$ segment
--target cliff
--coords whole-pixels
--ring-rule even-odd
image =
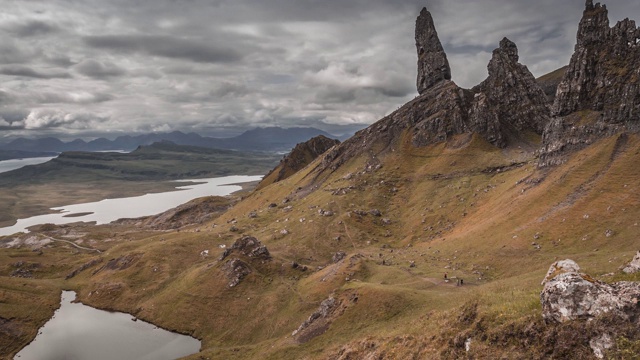
[[[566,161],[566,156],[573,151],[584,148],[599,139],[624,131],[637,132],[640,128],[640,30],[633,20],[625,19],[619,22],[613,27],[609,27],[608,11],[605,5],[588,0],[578,29],[575,50],[568,67],[558,87],[552,109],[554,120],[550,122],[544,133],[540,159],[540,167],[560,164]]]

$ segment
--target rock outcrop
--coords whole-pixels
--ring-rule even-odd
[[[422,94],[439,82],[445,80],[451,80],[451,70],[445,53],[436,31],[434,22],[430,12],[424,7],[416,21],[415,34],[416,45],[418,56],[418,65],[417,88],[419,94]]]
[[[297,144],[291,152],[283,158],[277,166],[267,174],[257,187],[258,190],[269,185],[283,180],[294,174],[305,167],[318,157],[334,146],[340,144],[339,140],[329,138],[322,135],[319,135],[303,143]]]
[[[546,321],[559,322],[581,319],[588,320],[604,314],[609,314],[621,320],[638,322],[640,313],[640,308],[637,303],[640,298],[640,283],[626,281],[609,284],[596,280],[587,274],[581,273],[578,265],[573,260],[565,260],[553,263],[545,279],[541,298],[543,317]]]
[[[226,249],[220,256],[218,260],[222,261],[233,254],[235,256],[226,261],[221,267],[222,272],[228,280],[227,287],[231,288],[236,286],[246,277],[253,272],[251,265],[256,265],[263,264],[272,259],[267,248],[257,238],[250,236],[244,236],[236,240],[231,247]]]
[[[577,35],[577,42],[573,56],[561,82],[558,86],[551,114],[556,117],[545,130],[539,165],[542,167],[564,163],[566,153],[583,148],[599,139],[623,131],[640,131],[640,30],[633,20],[626,19],[617,23],[613,28],[609,27],[608,11],[605,5],[595,4],[590,0],[586,4]]]
[[[263,245],[259,240],[254,237],[250,236],[244,236],[239,239],[229,248],[224,251],[219,260],[224,260],[228,256],[234,252],[245,256],[253,259],[264,260],[270,260],[271,256],[266,246]]]

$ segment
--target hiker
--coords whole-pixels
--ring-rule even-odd
[[[460,279],[460,286],[464,285],[463,284],[463,279]]]
[[[448,273],[444,273],[444,280],[447,280],[448,279],[447,274]]]

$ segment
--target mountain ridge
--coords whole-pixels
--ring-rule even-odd
[[[8,143],[0,145],[0,149],[39,152],[89,151],[132,150],[141,145],[145,145],[164,140],[168,140],[180,145],[189,145],[212,148],[247,151],[288,151],[298,143],[318,135],[322,135],[331,138],[339,138],[324,131],[310,127],[297,127],[291,128],[267,127],[248,130],[237,136],[229,138],[219,138],[204,136],[194,133],[185,133],[178,131],[164,133],[120,136],[113,140],[109,140],[105,138],[100,138],[89,141],[78,139],[69,142],[65,142],[53,137],[34,139],[21,138],[15,139]]]

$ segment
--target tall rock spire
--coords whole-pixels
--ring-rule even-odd
[[[431,14],[426,8],[423,8],[416,21],[415,37],[418,56],[418,65],[417,88],[419,94],[423,94],[427,90],[442,80],[451,80],[451,72],[447,58],[437,34]]]

